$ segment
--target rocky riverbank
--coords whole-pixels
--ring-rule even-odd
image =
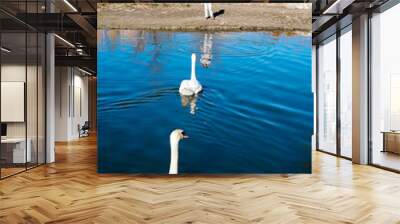
[[[289,4],[255,3],[213,4],[213,10],[217,15],[215,20],[204,18],[203,5],[198,3],[186,4],[169,4],[165,3],[151,4],[119,3],[98,3],[98,29],[130,29],[153,30],[178,31],[292,31],[311,32],[311,4]]]

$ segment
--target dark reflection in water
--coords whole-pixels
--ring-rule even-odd
[[[167,173],[169,168],[170,154],[169,135],[172,130],[178,128],[184,129],[191,138],[180,142],[179,173],[306,173],[311,171],[311,138],[313,123],[312,115],[313,107],[311,88],[311,37],[280,33],[249,32],[235,33],[167,32],[151,32],[127,30],[111,31],[98,30],[98,101],[99,171],[105,173]],[[184,97],[179,95],[178,90],[181,81],[190,77],[191,53],[197,53],[196,72],[197,78],[203,86],[203,92],[195,97]],[[201,66],[206,61],[208,66]]]

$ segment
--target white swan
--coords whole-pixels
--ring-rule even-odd
[[[179,92],[182,95],[189,96],[196,95],[200,92],[202,91],[202,85],[197,81],[195,71],[196,56],[193,52],[192,57],[191,75],[191,79],[189,80],[183,80],[180,85]]]
[[[171,152],[170,165],[169,174],[178,174],[178,167],[179,147],[179,142],[181,139],[188,138],[188,137],[182,129],[176,129],[170,133],[170,146]]]

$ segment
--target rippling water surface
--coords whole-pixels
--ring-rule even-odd
[[[311,139],[313,124],[313,98],[311,92],[311,37],[307,36],[256,32],[213,33],[191,32],[181,32],[109,31],[98,30],[98,170],[103,173],[167,173],[169,169],[170,156],[169,135],[172,130],[178,128],[184,129],[191,138],[180,141],[179,173],[311,173]],[[197,77],[203,86],[204,91],[197,97],[185,98],[179,95],[178,90],[181,80],[190,78],[191,52],[197,54],[196,71]],[[199,61],[202,56],[207,58],[212,57],[208,68],[203,67]]]

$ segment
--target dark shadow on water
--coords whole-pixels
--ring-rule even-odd
[[[218,16],[223,15],[225,11],[226,10],[222,9],[214,13],[213,14],[214,18]]]

